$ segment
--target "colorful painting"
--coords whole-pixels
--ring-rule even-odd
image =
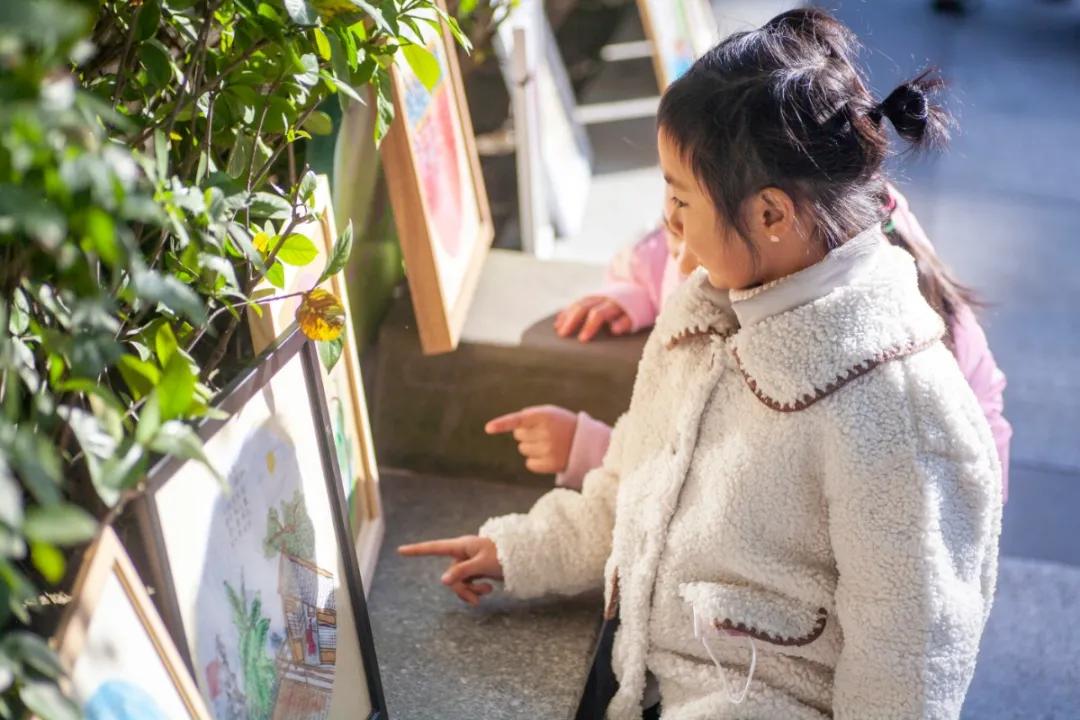
[[[454,349],[479,275],[480,266],[494,235],[456,56],[447,32],[434,29],[428,22],[416,23],[423,36],[417,39],[434,59],[439,71],[430,86],[424,84],[400,53],[392,70],[396,117],[382,146],[382,157],[424,351],[430,354]]]
[[[344,273],[338,273],[324,282],[323,287],[342,299],[346,315],[344,343],[341,356],[334,368],[324,374],[323,381],[352,529],[361,559],[362,575],[369,580],[373,577],[383,532],[378,483],[379,478],[358,355],[356,347]],[[281,295],[309,290],[315,286],[329,257],[336,239],[335,225],[329,184],[325,174],[317,178],[314,208],[317,218],[301,224],[293,231],[309,237],[319,253],[309,264],[300,267],[284,266],[284,289],[275,289],[264,281],[258,288]],[[292,324],[300,301],[299,297],[267,303],[259,313],[249,310],[248,321],[255,351],[260,352],[277,340]]]
[[[88,549],[75,584],[72,600],[62,621],[55,640],[61,660],[69,672],[68,691],[88,720],[176,720],[184,718],[207,720],[209,716],[198,692],[135,570],[112,530],[106,527],[97,541]]]
[[[256,390],[254,386],[260,371],[249,377],[230,418],[206,434],[205,453],[225,480],[224,486],[201,464],[190,462],[171,469],[164,480],[154,480],[147,512],[149,526],[155,528],[170,595],[201,694],[217,720],[325,720],[370,716],[375,706],[364,670],[368,663],[354,622],[341,623],[342,614],[350,615],[363,604],[359,581],[352,587],[347,568],[357,561],[351,547],[342,547],[338,527],[345,536],[344,511],[328,490],[337,480],[336,463],[339,451],[323,417],[316,417],[311,397],[322,390],[312,379],[320,375],[316,350],[297,332],[281,342],[294,345],[291,356]],[[280,344],[267,351],[273,359],[285,352]],[[264,361],[261,372],[264,377],[275,363]]]
[[[638,0],[638,5],[647,36],[653,45],[654,62],[661,90],[686,72],[697,59],[718,42],[717,26],[709,5],[701,0]]]

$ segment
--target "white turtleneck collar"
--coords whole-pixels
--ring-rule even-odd
[[[871,266],[871,259],[877,249],[888,242],[878,225],[874,225],[827,254],[822,260],[800,271],[754,288],[729,291],[731,306],[737,317],[741,327],[747,327],[825,296],[838,287],[850,284]]]

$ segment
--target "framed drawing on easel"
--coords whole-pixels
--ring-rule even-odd
[[[207,462],[172,457],[152,468],[137,509],[162,616],[194,676],[198,689],[213,716],[301,720],[383,719],[386,711],[362,582],[347,517],[345,500],[322,382],[321,362],[315,345],[294,327],[256,359],[255,363],[222,392],[214,405],[228,416],[204,421],[197,429]]]
[[[156,611],[147,591],[115,533],[105,526],[96,540],[86,551],[67,607],[53,641],[67,676],[64,689],[86,717],[94,718],[141,718],[147,720],[210,720],[210,715],[178,651]]]
[[[431,76],[421,79],[404,58],[405,52],[400,53],[391,70],[395,116],[380,150],[403,254],[423,351],[430,355],[455,350],[479,277],[482,264],[493,239],[493,227],[453,40],[444,24],[439,32],[426,22],[417,23],[424,36],[418,39],[433,61]]]
[[[344,306],[345,322],[341,355],[331,370],[325,372],[323,380],[331,423],[362,574],[369,591],[385,528],[381,507],[378,470],[350,308],[348,288],[343,270],[331,276],[320,286],[338,296]],[[275,295],[288,295],[311,290],[317,282],[331,254],[336,237],[331,195],[327,177],[317,176],[313,219],[298,226],[292,231],[309,239],[314,247],[314,257],[304,265],[283,265],[280,288],[273,288],[265,280],[256,288],[257,292]],[[300,296],[248,308],[248,322],[255,352],[259,353],[275,342],[293,324]]]
[[[717,24],[708,0],[636,0],[646,36],[652,45],[653,62],[660,91],[688,70],[695,60],[719,42]]]

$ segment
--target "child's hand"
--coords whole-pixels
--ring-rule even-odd
[[[503,574],[494,542],[488,538],[470,535],[457,538],[432,541],[400,546],[397,551],[403,556],[447,556],[453,558],[453,562],[441,578],[441,582],[447,586],[463,600],[473,606],[477,606],[480,597],[493,592],[493,586],[489,583],[475,583],[477,579],[486,578],[502,580]]]
[[[577,414],[563,408],[551,405],[527,408],[495,418],[486,424],[485,431],[490,435],[511,432],[518,443],[519,452],[526,460],[527,469],[537,474],[558,473],[566,469],[577,423]]]
[[[554,326],[558,335],[566,338],[578,332],[578,339],[582,342],[590,342],[606,325],[612,335],[621,335],[629,333],[632,329],[632,321],[628,314],[615,302],[607,298],[594,296],[580,299],[571,304],[557,315]]]

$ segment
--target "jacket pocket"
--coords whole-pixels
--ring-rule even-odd
[[[809,605],[791,597],[759,588],[710,582],[680,583],[679,596],[691,605],[696,616],[709,622],[718,630],[743,633],[758,640],[780,646],[793,647],[809,645],[821,636],[827,624],[828,614],[826,609]]]

